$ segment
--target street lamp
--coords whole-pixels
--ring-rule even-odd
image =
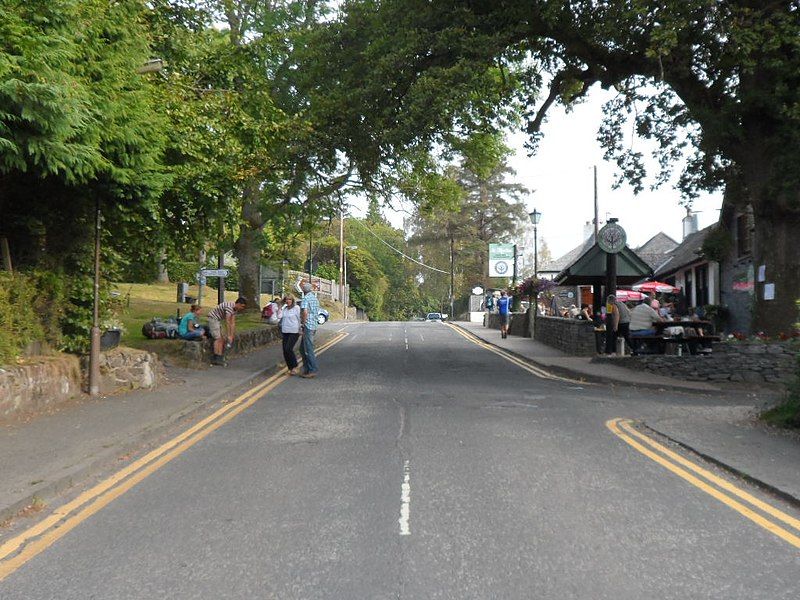
[[[534,210],[529,213],[530,220],[534,227],[534,278],[538,280],[538,231],[537,227],[541,219],[542,214],[534,208]]]
[[[355,250],[359,247],[353,244],[352,246],[345,246],[343,256],[343,279],[342,298],[344,317],[345,321],[347,318],[347,309],[349,302],[349,289],[347,283],[347,250]]]

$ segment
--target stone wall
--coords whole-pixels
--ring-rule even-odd
[[[508,331],[509,335],[525,337],[530,337],[528,322],[528,313],[511,313],[510,318],[509,327]],[[493,313],[487,313],[488,320],[487,327],[499,330],[500,328],[500,315]]]
[[[596,348],[594,328],[592,323],[583,320],[544,316],[535,316],[534,335],[536,340],[562,351],[566,354],[573,356],[591,356],[596,354]]]
[[[81,375],[78,357],[69,355],[49,357],[37,357],[25,362],[25,364],[4,366],[0,367],[0,417],[8,417],[16,414],[39,411],[79,394],[81,390]]]
[[[262,325],[255,329],[236,334],[231,348],[226,350],[226,357],[246,354],[281,338],[280,328],[275,325]],[[209,339],[204,342],[192,341],[178,341],[182,346],[181,353],[190,368],[204,368],[210,364],[212,353],[212,341]]]
[[[151,389],[156,387],[164,377],[164,369],[157,355],[146,351],[124,347],[119,347],[100,354],[100,395],[107,395],[135,389]]]
[[[777,343],[749,342],[724,342],[713,345],[712,354],[695,356],[651,355],[616,357],[596,357],[593,362],[608,361],[619,366],[692,381],[763,383],[789,383],[796,374],[796,357],[800,347],[796,342]]]

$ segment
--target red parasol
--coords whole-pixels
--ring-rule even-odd
[[[655,281],[650,281],[632,286],[633,289],[637,291],[649,293],[678,293],[681,289],[666,283]]]
[[[636,301],[640,301],[647,296],[643,293],[638,291],[626,290],[617,290],[615,295],[618,300],[623,302]]]

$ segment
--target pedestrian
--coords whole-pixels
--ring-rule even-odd
[[[188,313],[182,317],[178,328],[179,338],[186,340],[204,340],[206,336],[205,328],[199,324],[199,318],[202,308],[196,304],[192,304]]]
[[[283,300],[284,304],[280,311],[280,322],[283,344],[283,354],[288,370],[288,374],[293,376],[297,374],[298,361],[294,349],[300,335],[301,327],[301,308],[296,304],[294,296],[290,295],[286,295]]]
[[[607,308],[606,331],[607,339],[606,352],[613,355],[616,351],[616,341],[618,337],[622,337],[630,347],[630,327],[631,313],[627,306],[613,295],[608,295],[607,300]]]
[[[306,378],[315,378],[318,370],[315,353],[315,335],[318,327],[319,303],[315,294],[313,293],[311,284],[307,282],[303,282],[301,288],[304,294],[300,307],[301,311],[302,339],[300,351],[304,362],[304,371],[300,376]]]
[[[237,314],[246,308],[247,303],[244,298],[240,297],[234,302],[222,302],[209,312],[208,317],[208,326],[210,334],[213,340],[213,353],[211,365],[226,366],[223,355],[226,343],[229,347],[233,342],[235,334],[235,319]],[[223,320],[225,324],[226,339],[223,338],[221,329]]]
[[[501,293],[501,297],[497,300],[498,313],[500,317],[500,324],[501,336],[503,339],[507,338],[507,334],[510,317],[510,299],[507,295],[507,293],[504,289]]]

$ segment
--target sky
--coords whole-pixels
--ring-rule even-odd
[[[538,229],[540,247],[544,239],[555,259],[583,242],[584,223],[593,219],[593,166],[597,165],[599,214],[601,222],[608,216],[617,218],[627,233],[629,247],[637,247],[662,231],[680,243],[682,239],[682,220],[687,211],[679,204],[681,195],[668,184],[653,192],[646,189],[637,196],[628,185],[612,190],[616,165],[603,160],[603,150],[596,138],[602,115],[602,106],[611,93],[596,87],[591,90],[586,101],[567,114],[561,106],[551,106],[548,119],[542,128],[544,135],[536,155],[530,158],[524,146],[525,134],[521,132],[509,134],[507,141],[515,153],[509,163],[517,173],[516,181],[533,191],[525,201],[529,212],[536,208],[542,215]],[[700,195],[693,205],[701,229],[717,221],[722,201],[722,193]],[[402,228],[403,214],[387,212],[386,216],[394,226]],[[646,142],[636,139],[633,144],[648,155]],[[651,159],[647,165],[657,165]]]

